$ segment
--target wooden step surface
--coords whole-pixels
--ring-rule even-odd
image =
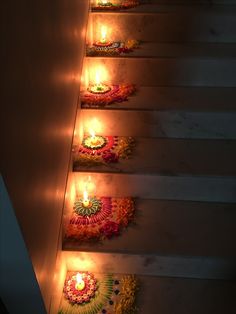
[[[134,96],[129,96],[128,101],[112,104],[104,108],[107,110],[111,109],[144,110],[162,110],[175,111],[179,110],[187,112],[236,112],[236,89],[231,87],[194,87],[162,86],[137,86],[138,90]]]
[[[157,57],[162,58],[201,58],[214,58],[227,58],[236,59],[236,44],[232,43],[169,43],[149,42],[145,42],[141,42],[139,47],[128,53],[118,55],[121,57],[130,58],[134,57],[137,58],[141,57],[149,58],[153,58]],[[108,55],[107,58],[112,57]]]
[[[85,167],[80,166],[78,162],[74,163],[74,170],[80,171],[117,172],[135,174],[143,174],[181,176],[236,176],[236,141],[220,140],[188,140],[145,138],[136,138],[136,145],[131,159],[120,159],[119,163],[107,164],[103,166]]]
[[[148,200],[136,199],[136,209],[135,224],[131,223],[125,231],[118,237],[103,241],[102,243],[75,243],[69,240],[65,240],[64,247],[82,251],[111,253],[148,255],[189,256],[236,257],[236,247],[235,242],[230,240],[235,239],[236,233],[235,227],[236,215],[236,211],[235,204],[229,204],[174,201]]]
[[[71,270],[78,270],[78,264],[83,266],[87,265],[91,271],[118,273],[126,274],[127,273],[132,273],[140,275],[173,277],[180,278],[214,279],[235,280],[235,259],[210,257],[194,257],[184,256],[148,255],[109,253],[88,252],[76,251],[69,247],[68,243],[64,244],[64,248],[63,255],[66,260],[67,268]]]
[[[87,57],[84,65],[90,68],[104,67],[108,74],[109,82],[113,84],[126,83],[130,83],[147,86],[180,86],[184,87],[188,86],[211,87],[232,87],[236,86],[236,59],[220,58],[203,58],[199,59],[185,58],[128,58],[118,57],[120,58]]]
[[[90,175],[96,186],[96,191],[97,195],[120,197],[127,196],[137,197],[145,199],[157,199],[180,200],[192,201],[215,202],[221,202],[236,203],[236,181],[235,177],[209,176],[191,176],[187,175],[183,176],[163,175],[152,175],[115,173],[81,172],[74,172],[72,175],[74,181],[77,182],[87,180]],[[175,153],[172,157],[175,158]]]
[[[116,110],[92,109],[82,109],[81,116],[84,121],[91,121],[95,118],[99,121],[102,126],[102,133],[112,135],[140,137],[177,138],[208,139],[236,139],[236,112],[193,112],[166,110],[167,111],[141,110],[125,110],[120,109],[118,104]],[[144,98],[143,107],[146,105]],[[129,100],[126,105],[129,106]]]
[[[149,277],[142,276],[140,279],[140,292],[138,296],[137,303],[140,314],[155,314],[159,313],[164,314],[212,314],[233,313],[235,306],[235,283],[227,281],[218,281],[200,280],[173,278]]]
[[[118,40],[122,40],[132,38],[145,41],[172,42],[218,42],[231,43],[236,42],[236,20],[235,18],[236,10],[235,6],[204,7],[200,6],[172,6],[170,5],[162,7],[161,5],[151,6],[136,7],[133,12],[140,10],[139,14],[135,14],[130,11],[124,13],[110,12],[106,13],[102,12],[93,12],[92,17],[94,28],[94,38],[99,38],[100,32],[100,28],[96,25],[107,25],[110,30],[109,35],[109,39],[113,41]],[[142,12],[142,9],[148,11],[150,12]]]

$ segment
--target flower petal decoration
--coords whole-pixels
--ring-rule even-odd
[[[128,100],[128,96],[133,95],[136,90],[136,89],[135,85],[131,84],[122,84],[118,85],[114,85],[110,86],[112,88],[107,93],[101,94],[94,94],[88,91],[82,92],[81,93],[81,104],[82,108],[94,108],[103,107],[109,105],[113,103],[119,103]]]
[[[120,55],[124,53],[129,53],[138,48],[140,43],[138,40],[132,39],[130,39],[125,42],[113,42],[111,45],[105,46],[100,45],[95,43],[93,46],[87,46],[86,51],[87,56],[116,56]]]
[[[121,235],[122,229],[127,227],[130,222],[134,220],[135,206],[134,201],[131,197],[119,198],[102,197],[98,198],[93,198],[91,201],[101,204],[100,209],[86,216],[78,210],[78,203],[83,201],[79,199],[75,201],[74,210],[69,221],[68,227],[66,225],[65,236],[66,240],[71,240],[80,244],[80,243],[94,241],[101,241],[105,239],[109,239],[112,237]]]
[[[111,274],[92,273],[87,271],[78,271],[83,274],[83,278],[86,280],[85,289],[79,292],[75,289],[75,280],[76,272],[68,272],[66,278],[64,286],[64,293],[61,299],[59,314],[97,314],[104,313],[109,314],[113,313],[118,314],[132,314],[137,312],[136,301],[139,284],[139,281],[137,277],[133,275]]]
[[[120,2],[122,3],[116,4],[109,1],[105,3],[102,3],[102,1],[99,2],[93,6],[92,5],[92,10],[97,11],[104,10],[115,11],[124,10],[128,9],[133,8],[139,5],[139,0],[124,0]]]
[[[73,148],[73,171],[79,171],[81,166],[89,167],[92,166],[100,165],[108,163],[118,163],[120,158],[122,159],[129,158],[132,154],[135,143],[134,139],[131,137],[106,136],[96,136],[99,138],[103,138],[103,141],[101,141],[101,145],[93,146],[89,146],[91,136],[86,136],[83,140],[81,145],[75,145]]]

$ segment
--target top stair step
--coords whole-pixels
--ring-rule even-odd
[[[232,42],[236,42],[236,6],[213,6],[160,6],[150,7],[150,12],[140,12],[140,14],[133,14],[132,12],[121,14],[107,12],[105,15],[104,12],[93,12],[92,19],[94,27],[94,38],[99,38],[100,34],[100,29],[99,25],[107,25],[109,29],[109,40],[115,41],[120,40],[124,40],[132,38],[145,41],[172,42]],[[136,10],[141,10],[141,7],[137,7]]]

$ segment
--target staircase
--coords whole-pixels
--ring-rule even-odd
[[[236,310],[234,285],[236,248],[235,242],[236,158],[236,6],[234,1],[147,1],[141,1],[141,6],[125,11],[113,12],[91,12],[94,25],[101,23],[113,25],[112,40],[132,38],[142,41],[140,48],[118,57],[85,57],[91,68],[101,63],[109,70],[111,83],[135,83],[138,88],[138,92],[127,101],[96,109],[80,109],[77,124],[95,117],[103,123],[103,135],[131,136],[135,138],[136,145],[133,156],[114,165],[87,167],[81,166],[79,171],[71,173],[71,180],[80,181],[90,176],[96,184],[98,195],[118,197],[131,196],[136,198],[136,225],[128,227],[121,236],[107,240],[102,244],[86,244],[80,245],[65,239],[63,248],[68,256],[80,256],[80,251],[98,266],[119,273],[135,273],[140,277],[141,283],[138,304],[141,314],[187,314],[232,313]],[[65,221],[71,208],[65,208]]]

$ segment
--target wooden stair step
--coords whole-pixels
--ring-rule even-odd
[[[236,42],[236,21],[235,17],[236,11],[236,6],[193,6],[189,5],[181,6],[162,5],[150,6],[146,5],[135,8],[133,12],[140,10],[139,14],[128,11],[117,14],[117,12],[93,12],[92,17],[94,28],[94,38],[99,38],[100,32],[100,28],[96,25],[106,25],[110,28],[109,39],[113,41],[133,38],[138,40],[166,42],[220,42],[231,43]],[[150,12],[142,12],[143,8]]]
[[[122,159],[117,163],[91,167],[80,166],[78,162],[74,163],[74,168],[78,171],[116,172],[121,173],[162,175],[179,176],[236,176],[236,166],[235,162],[236,158],[236,145],[235,141],[225,140],[204,140],[174,139],[140,138],[136,138],[136,145],[131,159]]]
[[[172,278],[168,278],[141,276],[140,279],[140,290],[137,301],[137,305],[141,313],[156,314],[156,313],[167,314],[208,314],[212,313],[216,314],[231,313],[235,306],[235,283],[228,281],[218,281]]]
[[[139,58],[137,57],[153,58],[157,57],[164,58],[224,58],[229,58],[236,59],[236,44],[232,43],[170,43],[146,42],[142,42],[138,48],[126,54],[120,54],[119,57],[131,58],[134,57]],[[112,57],[108,55],[107,58]]]
[[[89,172],[75,172],[71,173],[72,181],[77,182],[87,180],[90,175],[96,186],[96,191],[97,195],[120,197],[128,196],[137,197],[145,199],[157,199],[180,200],[192,201],[215,202],[219,202],[236,203],[236,181],[235,177],[217,176],[194,176],[186,175],[182,176],[172,175],[153,175],[153,173],[149,175],[142,174],[102,173],[87,171]],[[175,154],[172,155],[173,159],[175,158]]]
[[[92,109],[81,109],[81,116],[84,121],[91,121],[95,118],[101,123],[104,134],[125,136],[142,137],[177,138],[210,139],[236,139],[236,112],[196,112],[179,110],[179,111],[168,110],[164,111],[144,110],[127,110],[116,108],[116,110]],[[143,108],[147,104],[143,98]],[[131,97],[137,99],[139,96]],[[136,104],[133,98],[131,101]],[[127,106],[129,106],[129,102],[128,100]]]
[[[196,257],[182,256],[148,255],[109,253],[88,252],[76,251],[70,250],[69,245],[64,244],[63,256],[66,260],[67,268],[71,270],[78,270],[78,265],[82,264],[83,266],[86,260],[86,265],[89,265],[89,269],[94,272],[98,270],[103,272],[120,273],[124,274],[128,273],[149,276],[161,276],[181,278],[213,279],[235,280],[235,259],[228,259],[212,257]]]
[[[99,252],[110,253],[150,255],[187,256],[236,257],[236,247],[234,241],[230,241],[236,237],[235,223],[236,215],[235,204],[211,203],[174,201],[150,200],[136,199],[136,209],[135,224],[130,224],[126,230],[118,237],[103,241],[103,243],[75,243],[67,239],[65,240],[64,247],[85,252]]]
[[[236,86],[236,78],[235,74],[236,70],[236,59],[220,58],[202,58],[198,59],[186,58],[185,59],[179,58],[127,58],[119,57],[115,58],[93,57],[86,57],[85,67],[91,68],[104,67],[108,74],[109,81],[111,84],[130,83],[147,86],[174,86],[225,87],[232,87]]]
[[[171,110],[175,111],[180,110],[186,112],[236,112],[236,92],[235,88],[227,87],[197,87],[159,86],[137,86],[138,90],[135,95],[128,98],[128,101],[119,103],[112,104],[104,108],[107,110],[111,109],[144,110],[155,110],[162,111]]]

